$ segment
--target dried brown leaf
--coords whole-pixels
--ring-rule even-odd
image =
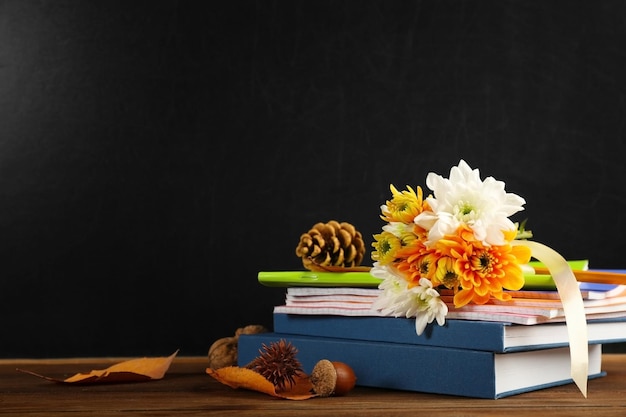
[[[41,375],[37,373],[21,369],[16,369],[20,372],[28,374],[53,382],[71,384],[94,384],[107,383],[140,382],[162,379],[169,368],[178,351],[167,357],[132,359],[115,364],[105,369],[99,370],[93,370],[88,373],[78,373],[66,379],[59,379]]]
[[[308,378],[304,374],[295,379],[295,384],[285,390],[277,391],[275,386],[267,379],[258,373],[250,369],[234,366],[230,366],[217,369],[207,368],[205,372],[221,383],[235,389],[241,388],[255,391],[267,394],[276,397],[292,400],[305,400],[317,396],[317,395],[311,392],[312,386]]]

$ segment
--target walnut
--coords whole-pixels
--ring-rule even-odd
[[[215,341],[211,346],[208,353],[209,367],[215,369],[217,369],[228,366],[235,366],[237,363],[237,343],[238,341],[236,337],[225,337]]]
[[[217,369],[228,366],[236,366],[238,359],[238,350],[237,352],[239,334],[250,334],[263,333],[268,331],[267,328],[262,325],[247,325],[247,326],[237,329],[234,336],[221,338],[215,341],[210,347],[208,353],[208,357],[209,367],[213,369]]]

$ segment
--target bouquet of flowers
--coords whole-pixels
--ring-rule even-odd
[[[518,290],[525,284],[522,266],[530,261],[532,249],[523,245],[512,245],[513,240],[530,236],[510,220],[510,216],[522,210],[526,200],[515,194],[506,192],[504,183],[491,177],[481,180],[478,169],[473,169],[462,159],[457,166],[451,169],[449,179],[434,173],[428,173],[426,184],[434,193],[424,198],[421,186],[414,189],[408,186],[403,192],[390,185],[393,198],[381,206],[381,218],[387,222],[380,234],[374,235],[372,258],[374,262],[371,274],[383,280],[378,288],[383,290],[373,306],[386,315],[416,317],[416,331],[419,336],[428,324],[436,320],[439,325],[444,325],[448,307],[440,297],[439,287],[453,291],[454,308],[459,308],[469,303],[485,304],[492,298],[508,300],[512,297],[504,290]]]

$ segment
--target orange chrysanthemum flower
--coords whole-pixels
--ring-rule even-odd
[[[447,236],[436,243],[436,247],[443,255],[454,260],[454,270],[458,276],[458,283],[460,290],[456,291],[454,298],[455,307],[461,307],[471,302],[477,304],[485,304],[492,297],[501,300],[508,300],[512,297],[503,290],[518,290],[524,285],[524,277],[520,265],[529,262],[531,254],[530,249],[524,246],[512,246],[508,243],[500,246],[486,246],[475,240],[466,240],[467,236],[466,230],[460,228],[457,235]]]
[[[414,240],[412,244],[404,247],[398,251],[398,261],[396,265],[397,270],[402,273],[409,284],[409,288],[419,284],[420,277],[430,278],[433,274],[436,263],[435,251],[426,247],[422,240]]]

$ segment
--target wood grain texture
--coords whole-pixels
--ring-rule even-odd
[[[206,357],[188,357],[176,358],[164,380],[145,383],[83,386],[71,386],[49,383],[15,371],[19,367],[56,377],[109,365],[120,360],[116,358],[71,360],[0,360],[0,416],[65,416],[88,415],[92,417],[117,416],[160,416],[168,415],[201,416],[217,415],[258,416],[382,416],[422,415],[447,417],[462,416],[521,416],[530,415],[574,417],[579,416],[626,416],[626,355],[606,354],[603,359],[606,377],[590,381],[588,399],[583,398],[573,384],[533,392],[496,400],[488,400],[358,387],[345,396],[313,399],[302,401],[280,400],[260,393],[243,390],[234,390],[218,383],[206,374]]]

